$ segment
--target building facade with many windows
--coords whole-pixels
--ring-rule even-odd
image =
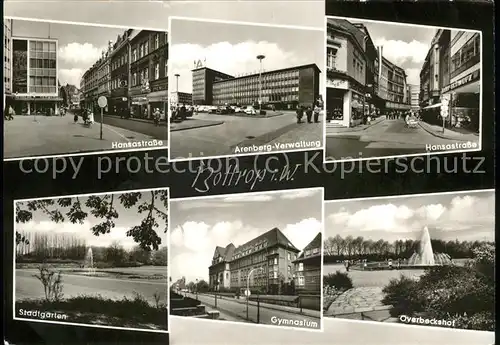
[[[313,106],[314,102],[319,98],[320,70],[315,64],[305,65],[270,71],[233,78],[216,81],[213,84],[213,105],[233,105],[244,106],[249,105],[258,106],[261,100],[263,106],[273,105],[277,109],[296,109],[297,105],[306,106]]]
[[[383,47],[378,47],[379,53],[379,65],[378,96],[385,101],[384,111],[394,111],[409,110],[410,107],[408,102],[410,98],[408,93],[407,78],[405,70],[391,62],[383,56]]]
[[[409,90],[408,92],[410,96],[410,106],[412,110],[416,110],[420,109],[420,103],[419,99],[420,95],[420,85],[408,84]]]
[[[134,30],[130,37],[130,73],[131,77],[130,94],[134,116],[139,117],[150,118],[156,107],[165,113],[168,102],[168,73],[167,69],[168,59],[168,37],[166,32],[160,32],[144,30]]]
[[[129,38],[132,32],[132,28],[124,32],[123,34],[118,36],[114,44],[111,52],[109,56],[110,62],[110,98],[108,101],[110,113],[122,116],[128,115],[130,107],[129,89],[130,81],[130,68],[129,61],[130,49]]]
[[[193,98],[192,94],[183,92],[171,92],[170,95],[170,105],[172,106],[183,105],[187,106],[193,104]]]
[[[300,293],[311,293],[316,294],[321,291],[321,280],[322,282],[321,270],[323,258],[322,257],[322,247],[323,245],[321,233],[318,233],[314,239],[305,247],[299,257],[294,261],[295,267],[295,275],[294,277],[296,290]]]
[[[267,293],[275,293],[279,291],[280,285],[291,283],[294,277],[294,263],[300,251],[293,245],[279,229],[275,228],[238,247],[230,244],[225,247],[217,247],[214,253],[212,264],[209,268],[209,285],[211,289],[220,290],[221,287],[235,291],[246,289],[247,285],[252,289]]]
[[[233,79],[234,77],[230,75],[205,67],[202,67],[192,70],[192,93],[193,101],[194,105],[212,105],[213,101],[213,87],[214,83],[218,81],[225,80]]]
[[[3,83],[4,87],[4,111],[6,111],[8,106],[7,102],[7,98],[9,98],[9,106],[10,104],[10,98],[12,91],[12,29],[12,19],[4,19],[4,64],[3,71],[4,79]]]
[[[58,105],[63,100],[59,97],[58,78],[58,43],[57,39],[46,39],[18,37],[12,36],[12,93],[14,97],[13,103],[16,114],[54,114],[58,113]]]

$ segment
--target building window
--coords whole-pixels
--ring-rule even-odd
[[[142,58],[144,55],[144,48],[142,44],[140,46],[139,58]]]
[[[133,62],[137,60],[137,49],[134,48],[132,52],[132,62]]]
[[[288,262],[289,261],[291,261],[291,253],[287,253]]]
[[[148,43],[150,42],[146,41],[144,44],[144,55],[147,55],[148,53],[149,44]]]
[[[333,47],[328,47],[327,50],[327,69],[337,69],[337,53],[338,49]]]
[[[158,49],[159,47],[159,34],[156,34],[155,37],[155,49]]]
[[[278,263],[278,259],[276,258],[274,258],[274,265],[277,265]]]
[[[299,286],[303,286],[305,285],[305,281],[303,276],[299,276],[298,279],[298,284]]]
[[[303,263],[299,263],[298,267],[298,271],[301,272],[304,270]]]
[[[156,63],[154,68],[155,80],[160,78],[160,72],[159,63]]]
[[[287,273],[288,271],[288,275],[291,275],[291,266],[288,266]]]

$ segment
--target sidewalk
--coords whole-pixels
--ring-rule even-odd
[[[357,125],[359,126],[351,127],[342,127],[326,123],[326,136],[333,136],[337,134],[350,133],[359,133],[384,121],[386,118],[385,116],[381,116],[374,120],[369,124]]]
[[[310,148],[311,150],[318,149],[322,148],[323,142],[322,123],[304,123],[300,124],[294,124],[289,131],[271,140],[266,144],[273,145],[278,144],[295,143],[301,141],[309,143],[314,142],[319,142],[319,146],[315,148]]]
[[[432,125],[422,121],[419,122],[420,127],[430,134],[438,138],[456,141],[471,142],[479,142],[479,134],[473,133],[463,133],[457,132],[447,129],[445,129],[443,134],[443,130],[442,126]]]
[[[224,124],[224,121],[212,120],[205,120],[193,118],[187,118],[187,119],[181,122],[175,123],[175,122],[170,124],[170,132],[177,131],[187,130],[191,129],[208,127],[220,125]]]
[[[300,308],[278,305],[267,303],[260,302],[259,304],[261,308],[264,308],[272,310],[283,311],[292,313],[296,314],[300,314],[312,317],[321,317],[321,311],[317,311],[305,309],[303,309],[301,314]],[[247,303],[245,299],[241,300],[240,299],[223,296],[218,295],[218,298],[226,299],[244,305]],[[257,306],[257,302],[249,301],[249,305]],[[202,294],[208,296],[213,296],[213,294]]]

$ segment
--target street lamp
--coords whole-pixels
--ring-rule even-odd
[[[215,308],[217,308],[217,291],[219,283],[218,279],[216,279],[215,282],[215,287],[214,285],[215,289],[214,293],[215,301]]]
[[[174,75],[176,78],[176,91],[178,94],[179,89],[178,91],[178,85],[180,74],[176,74]]]
[[[262,271],[262,268],[258,267],[260,268],[255,268],[251,270],[250,271],[247,277],[247,288],[246,293],[245,293],[247,298],[246,305],[246,315],[247,321],[249,318],[249,303],[250,291],[249,286],[250,278],[253,272],[256,271]]]
[[[265,55],[257,55],[257,57],[256,57],[259,61],[260,62],[259,79],[259,113],[262,109],[262,61],[265,57]]]
[[[196,279],[196,283],[195,287],[196,291],[196,300],[198,300],[198,279]]]

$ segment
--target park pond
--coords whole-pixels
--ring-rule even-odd
[[[114,299],[133,298],[138,295],[142,297],[152,304],[154,304],[158,301],[167,302],[167,266],[149,266],[118,268],[95,269],[91,271],[85,269],[68,266],[56,266],[51,265],[53,270],[62,274],[63,298],[69,298],[83,295],[92,296],[99,296],[106,299]],[[44,298],[44,291],[43,286],[39,279],[34,276],[39,273],[38,269],[34,266],[31,268],[17,268],[15,271],[15,296],[16,300],[25,299],[40,299]]]

